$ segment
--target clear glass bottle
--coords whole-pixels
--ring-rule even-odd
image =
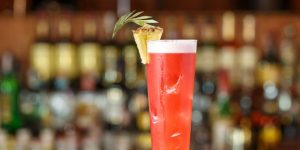
[[[49,126],[50,120],[50,109],[48,104],[49,102],[48,94],[46,90],[44,82],[40,79],[38,75],[35,71],[31,70],[28,70],[27,75],[27,88],[22,90],[21,92],[20,101],[20,108],[22,116],[23,122],[23,127],[25,127],[30,130],[33,135],[33,136],[37,136],[42,128],[45,127],[51,127]]]
[[[238,74],[235,68],[236,68],[237,64],[236,59],[236,53],[235,32],[235,16],[233,12],[225,12],[222,17],[222,35],[223,43],[220,50],[219,49],[218,60],[218,66],[220,69],[227,70],[229,74],[230,82],[233,88],[237,85],[238,85],[239,80],[238,78]]]
[[[80,45],[79,43],[78,50],[78,57],[79,71],[81,75],[90,74],[94,75],[97,79],[101,79],[102,72],[103,70],[103,66],[102,51],[100,43],[98,42],[97,35],[97,25],[95,21],[91,18],[87,19],[89,20],[86,20],[83,26],[83,40]]]
[[[55,43],[54,48],[54,60],[55,76],[61,76],[70,80],[76,78],[78,69],[77,64],[77,58],[76,47],[72,41],[71,40],[71,36],[72,30],[70,21],[66,19],[60,19],[58,23],[58,41]]]
[[[247,88],[254,88],[255,84],[255,69],[257,61],[258,61],[257,56],[257,50],[255,46],[254,47],[256,28],[256,24],[254,16],[250,15],[246,15],[243,19],[243,28],[242,32],[244,45],[243,45],[239,51],[238,56],[238,62],[239,74],[241,82],[241,86]]]
[[[66,128],[67,127],[71,124],[74,118],[75,110],[75,98],[74,94],[72,90],[70,90],[70,81],[65,78],[59,77],[61,78],[56,78],[54,85],[54,91],[51,92],[49,96],[49,104],[51,116],[51,127],[55,129],[55,131],[59,134],[63,134]]]
[[[32,44],[30,52],[30,66],[32,70],[36,72],[43,82],[47,83],[53,76],[53,50],[53,46],[50,39],[50,27],[49,23],[45,20],[42,19],[38,21],[36,28],[36,39],[35,43]]]

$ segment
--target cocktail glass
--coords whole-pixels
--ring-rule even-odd
[[[154,41],[148,41],[148,51],[150,60],[146,67],[146,71],[148,87],[149,106],[151,125],[151,134],[152,150],[189,150],[190,144],[191,119],[192,111],[192,104],[194,85],[195,65],[195,61],[197,42],[196,40],[156,40]]]

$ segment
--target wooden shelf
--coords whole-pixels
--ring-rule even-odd
[[[28,15],[24,17],[0,16],[0,56],[2,51],[7,50],[13,51],[21,62],[22,66],[26,67],[28,63],[28,53],[30,46],[35,40],[35,28],[37,21],[41,18],[47,18],[50,22],[54,22],[60,19],[65,17],[69,18],[72,24],[73,30],[73,40],[76,42],[80,42],[81,38],[81,27],[84,21],[88,17],[93,17],[97,20],[99,25],[101,25],[101,19],[103,12],[79,12],[77,13],[68,13],[60,15],[47,16],[43,16],[36,14]],[[255,16],[257,23],[256,39],[255,44],[259,49],[260,51],[264,48],[266,36],[269,32],[275,32],[276,37],[278,44],[283,37],[282,30],[285,26],[289,24],[295,26],[296,32],[297,37],[300,37],[300,21],[297,16],[289,13],[256,13]],[[176,17],[178,27],[178,31],[180,29],[185,21],[185,17],[190,15],[196,19],[196,25],[200,28],[203,21],[206,16],[210,15],[214,17],[217,25],[219,36],[221,32],[221,17],[222,13],[218,12],[194,13],[187,13],[180,11],[169,12],[167,11],[158,11],[146,13],[152,15],[156,18],[161,22],[160,26],[164,27],[163,21],[166,16],[172,15]],[[248,12],[235,12],[237,18],[236,27],[236,41],[241,45],[243,44],[242,39],[241,30],[242,32],[242,18]],[[297,38],[297,43],[300,43],[299,38]],[[99,30],[105,30],[101,26]],[[218,41],[221,42],[220,35]]]

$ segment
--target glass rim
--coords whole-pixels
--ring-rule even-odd
[[[197,45],[197,40],[195,39],[163,39],[161,40],[151,40],[147,41],[147,48],[149,53],[196,53]]]
[[[159,40],[149,40],[146,42],[197,42],[197,39],[161,39]]]

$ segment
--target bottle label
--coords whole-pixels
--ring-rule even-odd
[[[23,95],[23,92],[21,96],[22,98],[20,102],[20,109],[22,114],[28,115],[32,115],[34,112],[34,108],[37,108],[34,105],[36,98],[38,97],[32,93],[24,93]]]
[[[212,47],[206,46],[208,47],[202,47],[200,52],[197,53],[197,63],[196,61],[197,70],[205,72],[211,72],[215,71],[217,66],[216,56],[215,48],[211,46]]]
[[[56,73],[60,75],[63,75],[69,78],[72,78],[76,76],[76,67],[77,69],[76,60],[76,54],[74,45],[69,43],[59,43],[61,44],[57,44],[55,56],[56,62],[55,60],[56,66]]]
[[[91,93],[82,93],[78,100],[79,100],[76,109],[76,117],[77,115],[76,121],[77,125],[82,128],[88,128],[95,123],[97,116],[98,112],[94,102],[94,97],[95,95]]]
[[[254,47],[250,46],[246,46],[244,47],[240,50],[240,52],[238,58],[239,62],[238,63],[240,67],[240,70],[254,70],[254,69],[256,66],[257,58],[256,49]]]
[[[293,65],[296,61],[296,49],[293,44],[287,42],[283,44],[281,50],[280,49],[280,54],[282,62],[286,65]]]
[[[268,81],[274,83],[272,84],[277,84],[279,82],[280,76],[280,71],[277,65],[273,64],[264,64],[258,68],[258,75],[259,83],[262,85],[266,82]]]
[[[114,87],[107,90],[107,107],[104,113],[105,115],[106,120],[110,123],[115,125],[119,125],[121,124],[123,119],[124,119],[124,112],[123,107],[125,102],[125,98],[126,96],[123,90],[122,89]]]
[[[12,117],[11,111],[12,107],[11,100],[8,95],[1,94],[0,97],[0,123],[4,124],[8,124],[11,121]]]
[[[79,62],[80,70],[82,74],[89,73],[99,75],[101,70],[102,70],[101,57],[100,50],[100,46],[96,43],[83,43],[79,48]]]
[[[51,115],[52,120],[51,121],[51,125],[55,128],[63,128],[64,126],[65,125],[71,122],[74,118],[74,113],[75,104],[74,97],[73,93],[55,92],[50,95],[49,104]]]
[[[220,52],[219,57],[219,65],[222,69],[229,70],[234,70],[236,66],[236,60],[235,51],[233,47],[227,46],[228,47],[223,47]]]
[[[104,84],[109,84],[116,83],[120,82],[122,76],[118,70],[118,51],[117,47],[113,46],[108,46],[104,47],[104,63],[105,67],[104,78]]]
[[[218,64],[221,70],[222,69],[227,70],[229,75],[230,83],[233,87],[234,86],[238,85],[240,81],[238,71],[236,71],[237,61],[236,62],[237,56],[234,47],[230,46],[226,46],[222,48],[218,56]]]
[[[220,118],[216,120],[215,121],[213,125],[212,133],[213,135],[213,139],[214,139],[212,143],[213,143],[213,148],[216,149],[227,149],[228,147],[227,137],[232,129],[233,127],[231,120],[227,119],[220,119]]]
[[[245,71],[241,71],[239,75],[241,77],[239,77],[241,85],[244,87],[251,88],[255,85],[255,79],[254,70],[243,70]]]
[[[137,81],[138,76],[137,67],[137,50],[135,46],[131,45],[124,47],[124,52],[125,70],[125,82],[126,86],[130,88],[134,87]]]
[[[149,113],[147,112],[140,112],[137,116],[137,125],[140,130],[146,131],[150,129],[150,120]]]
[[[31,52],[31,64],[32,68],[36,71],[41,78],[43,80],[47,80],[51,77],[52,71],[52,65],[53,61],[52,60],[51,45],[46,43],[40,43],[33,45]]]

